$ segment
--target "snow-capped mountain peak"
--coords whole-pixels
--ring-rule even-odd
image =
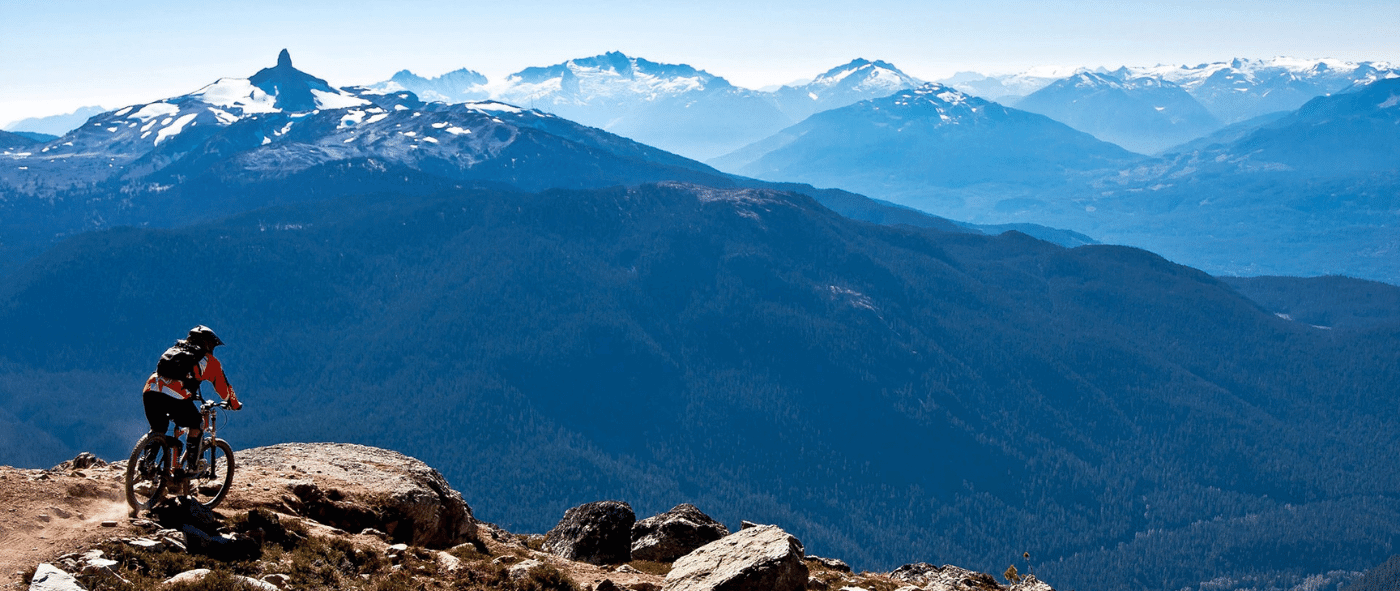
[[[365,106],[371,102],[351,93],[331,86],[325,81],[294,68],[288,51],[284,49],[279,55],[277,65],[260,71],[248,78],[223,78],[190,94],[148,104],[128,107],[115,112],[116,117],[135,118],[147,123],[140,113],[179,113],[181,117],[206,110],[213,115],[213,124],[229,125],[249,115],[284,112],[289,113],[305,113],[320,110],[330,110]]]
[[[930,82],[917,87],[900,91],[888,97],[865,102],[873,111],[887,111],[889,116],[912,122],[917,121],[931,121],[938,125],[959,125],[986,116],[986,107],[993,104],[984,100],[967,94],[942,84]]]
[[[405,69],[394,74],[389,80],[369,86],[367,90],[387,94],[394,92],[411,91],[423,100],[447,103],[453,103],[486,99],[490,96],[486,88],[489,80],[482,74],[465,68],[461,68],[434,78],[423,77]]]
[[[294,68],[288,51],[284,49],[279,53],[277,65],[260,71],[248,79],[249,83],[275,98],[274,105],[277,109],[287,112],[307,112],[319,109],[338,109],[365,105],[369,102],[332,87],[326,81],[303,72]]]
[[[918,87],[923,82],[907,75],[888,62],[860,58],[830,69],[814,78],[811,82],[794,86],[784,86],[771,94],[779,109],[796,122],[819,112],[852,104],[860,101],[884,97],[906,89]]]
[[[1272,112],[1293,110],[1315,97],[1340,92],[1355,85],[1366,84],[1398,74],[1396,67],[1386,62],[1354,62],[1330,58],[1308,59],[1280,56],[1266,59],[1235,58],[1224,62],[1205,63],[1192,66],[1162,65],[1147,67],[1124,67],[1117,71],[1127,75],[1160,79],[1181,86],[1227,124]]]
[[[551,66],[527,68],[487,87],[492,98],[518,104],[537,102],[580,105],[621,100],[656,101],[687,93],[704,91],[710,88],[730,88],[729,83],[723,79],[684,64],[662,64],[626,55],[620,52],[610,52],[596,56],[571,60]]]
[[[819,100],[820,94],[835,88],[864,93],[890,93],[920,85],[921,81],[904,73],[890,63],[878,60],[872,62],[862,58],[857,58],[849,63],[833,68],[819,75],[810,82],[796,88],[806,91],[812,100]]]

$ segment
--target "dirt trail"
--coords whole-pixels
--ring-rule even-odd
[[[87,549],[111,537],[129,534],[134,531],[128,522],[127,509],[121,488],[122,472],[109,468],[94,468],[63,474],[38,470],[25,470],[0,466],[0,589],[27,589],[21,577],[41,562],[49,562],[64,554]],[[104,527],[102,522],[115,522],[115,527]]]

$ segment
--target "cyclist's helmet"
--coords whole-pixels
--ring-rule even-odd
[[[213,330],[202,324],[191,329],[188,334],[187,341],[200,347],[208,351],[212,351],[216,347],[224,344],[214,332]]]

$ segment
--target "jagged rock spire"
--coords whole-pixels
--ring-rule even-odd
[[[277,67],[282,68],[292,68],[292,62],[288,50],[284,48],[279,54],[277,60]]]

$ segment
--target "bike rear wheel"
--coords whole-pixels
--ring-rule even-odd
[[[202,450],[197,466],[189,476],[189,494],[192,499],[209,509],[217,507],[227,495],[232,486],[235,463],[231,447],[220,438],[206,443],[206,449]]]
[[[165,439],[162,435],[153,437],[149,432],[137,442],[128,460],[125,476],[125,496],[133,517],[139,516],[140,512],[149,510],[164,495],[167,484],[167,473],[172,462],[170,449],[165,446]]]

